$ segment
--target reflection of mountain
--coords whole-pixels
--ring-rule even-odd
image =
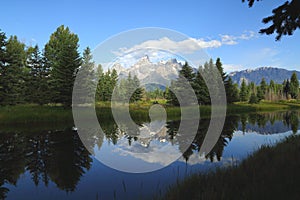
[[[135,75],[138,77],[142,84],[148,83],[152,83],[150,84],[146,84],[146,89],[151,89],[153,86],[153,84],[159,87],[163,87],[163,85],[170,85],[170,81],[178,77],[178,72],[181,68],[182,66],[180,62],[179,62],[175,59],[171,59],[165,62],[160,61],[162,62],[153,63],[150,61],[148,56],[144,56],[137,62],[132,66],[130,68],[126,68],[122,67],[119,63],[115,64],[112,68],[117,70],[119,74],[120,79],[127,77],[130,72],[132,74],[130,75]]]
[[[257,124],[247,124],[243,130],[243,126],[240,122],[237,130],[240,130],[244,132],[255,132],[259,134],[273,134],[286,132],[291,130],[291,128],[285,125],[283,121],[277,121],[272,124],[272,123],[268,121],[264,126],[260,126]]]

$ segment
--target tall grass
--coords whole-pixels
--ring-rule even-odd
[[[299,189],[300,177],[300,135],[289,137],[275,146],[262,146],[257,152],[250,156],[239,165],[234,164],[230,167],[225,169],[220,168],[214,171],[203,174],[202,173],[191,176],[185,180],[171,187],[163,199],[198,199],[196,200],[203,199],[300,199],[300,193]]]

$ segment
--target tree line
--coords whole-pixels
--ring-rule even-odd
[[[187,63],[185,63],[180,71],[177,79],[172,81],[170,85],[165,90],[157,88],[155,90],[147,91],[142,87],[139,79],[135,75],[129,74],[127,78],[119,79],[117,71],[115,69],[104,71],[101,65],[95,67],[90,48],[85,48],[82,57],[79,52],[79,40],[78,36],[70,31],[69,28],[62,25],[56,29],[42,50],[37,45],[33,46],[27,46],[15,36],[11,36],[7,38],[5,33],[0,31],[0,105],[13,105],[23,103],[33,103],[42,105],[51,103],[58,104],[68,107],[72,105],[72,95],[74,83],[77,74],[80,70],[83,75],[82,79],[79,84],[82,90],[88,90],[92,88],[96,88],[96,97],[91,92],[82,98],[94,98],[98,101],[111,101],[113,92],[117,101],[124,101],[135,102],[144,99],[166,99],[168,103],[175,106],[179,105],[178,99],[172,91],[180,90],[184,93],[186,89],[183,83],[183,79],[187,80],[194,92],[200,105],[207,105],[211,104],[211,96],[207,86],[208,84],[214,89],[213,92],[218,92],[220,85],[217,84],[216,77],[213,73],[215,69],[220,76],[226,92],[227,103],[241,102],[257,103],[262,99],[274,101],[285,99],[297,99],[299,95],[299,84],[297,75],[295,73],[281,84],[275,83],[272,79],[268,85],[263,77],[259,86],[252,82],[248,83],[243,79],[241,86],[233,82],[231,78],[225,73],[222,64],[221,59],[217,58],[215,62],[211,59],[196,70]],[[209,74],[209,80],[203,79],[203,74]]]
[[[17,36],[11,36],[7,38],[5,33],[0,30],[0,105],[14,105],[22,103],[33,103],[42,105],[51,103],[60,104],[66,107],[72,106],[72,94],[75,78],[80,69],[84,75],[80,83],[82,88],[85,89],[96,86],[97,89],[95,98],[89,94],[88,98],[94,98],[101,101],[110,101],[113,90],[117,85],[118,81],[118,76],[116,70],[104,72],[100,65],[96,70],[92,57],[90,47],[85,48],[82,57],[79,52],[79,36],[71,32],[69,28],[62,25],[55,30],[51,35],[49,40],[41,51],[38,45],[32,46],[27,46],[19,40]],[[131,77],[131,75],[125,80],[121,81],[118,91],[120,93],[124,92],[125,88],[138,88],[138,90],[133,92],[133,97],[129,100],[133,102],[141,99],[142,90],[136,76]],[[99,81],[95,84],[96,75]]]
[[[180,106],[177,98],[173,91],[176,90],[180,91],[184,91],[186,89],[180,87],[180,82],[182,82],[182,77],[184,77],[189,83],[192,87],[197,97],[198,103],[201,105],[207,105],[211,104],[211,96],[208,89],[207,84],[215,84],[212,80],[206,83],[203,77],[203,74],[210,74],[209,79],[214,79],[215,75],[212,73],[214,68],[217,69],[223,83],[226,95],[227,103],[230,104],[235,102],[239,102],[258,103],[262,100],[276,101],[281,100],[297,99],[299,96],[299,82],[296,72],[293,73],[290,79],[284,80],[282,84],[275,83],[272,79],[268,85],[263,77],[259,85],[257,85],[253,82],[247,83],[244,78],[240,86],[231,79],[224,71],[220,58],[217,58],[215,64],[212,59],[204,64],[204,66],[200,66],[196,71],[190,66],[186,62],[179,72],[179,77],[174,81],[172,81],[170,87],[166,88],[165,96],[168,101],[168,103],[175,106]],[[211,86],[214,88],[214,92],[218,92],[220,86]]]

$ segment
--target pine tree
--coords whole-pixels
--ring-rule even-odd
[[[232,81],[231,77],[229,77],[228,80],[225,81],[225,87],[227,102],[227,103],[231,104],[229,103],[237,102],[239,99],[238,94],[238,90],[237,86],[234,85]]]
[[[250,105],[251,104],[255,104],[259,102],[259,101],[256,95],[252,92],[250,97],[249,100]]]
[[[227,78],[226,72],[225,74],[223,67],[222,68],[222,64],[220,58],[217,58],[216,63],[217,64],[215,64],[217,68],[224,83],[225,83],[225,81]]]
[[[91,101],[94,97],[93,95],[92,97],[93,91],[95,87],[94,78],[95,80],[95,74],[94,70],[95,64],[92,57],[90,48],[88,47],[84,50],[82,60],[82,64],[80,67],[80,74],[78,74],[80,79],[77,80],[76,91],[77,103],[86,103],[91,102]]]
[[[257,95],[257,100],[260,101],[263,99],[264,99],[264,94],[262,88],[261,90],[261,85],[259,86],[257,86],[257,92],[256,97]]]
[[[187,63],[187,61],[179,72],[179,74],[178,78],[174,81],[171,82],[169,95],[167,100],[169,101],[167,102],[175,106],[179,106],[180,103],[179,102],[178,98],[183,100],[184,98],[184,101],[181,106],[188,105],[189,105],[194,102],[190,102],[188,96],[189,95],[190,95],[192,91],[190,91],[191,87],[189,86],[193,86],[194,82],[195,75],[193,72],[192,66],[191,68]]]
[[[134,102],[139,101],[142,99],[143,95],[143,89],[140,85],[140,82],[136,75],[135,75],[132,80],[133,88],[135,88],[134,92],[131,97],[130,100],[130,102]]]
[[[69,28],[62,26],[58,27],[56,31],[52,34],[49,41],[45,47],[45,58],[47,66],[51,67],[51,73],[50,71],[51,80],[50,85],[52,92],[52,100],[57,103],[60,103],[67,107],[71,106],[72,100],[72,95],[73,87],[76,75],[79,68],[81,64],[81,59],[78,50],[79,45],[78,44],[79,40],[78,36],[70,31]]]
[[[240,90],[240,96],[239,94],[240,98],[240,101],[247,101],[248,99],[248,95],[247,86],[245,80],[243,79]]]
[[[1,87],[0,96],[0,103],[6,105],[13,105],[24,101],[23,91],[24,83],[24,76],[26,56],[25,49],[25,44],[21,43],[16,36],[11,36],[7,42],[4,55],[5,56],[4,63],[2,63],[0,74],[1,74],[1,78],[0,83]],[[3,54],[3,48],[2,51]]]
[[[284,81],[283,85],[284,83],[283,88],[284,86],[283,91],[285,95],[286,99],[289,99],[290,87],[290,83],[288,79],[285,81]]]
[[[291,98],[296,99],[298,97],[299,91],[299,81],[297,77],[297,74],[294,72],[291,77],[290,88],[290,92]]]
[[[0,31],[0,105],[5,103],[4,102],[6,93],[6,88],[5,88],[7,83],[5,83],[4,72],[6,69],[5,65],[6,63],[6,55],[5,57],[6,51],[6,42],[7,44],[6,38],[7,40],[5,33]]]
[[[198,100],[198,103],[201,104],[206,105],[210,104],[210,97],[208,89],[204,80],[201,74],[203,73],[203,68],[200,66],[195,76],[195,78],[192,85]]]
[[[263,100],[265,97],[265,96],[267,89],[267,84],[264,78],[263,77],[260,83],[260,89],[262,93],[262,96],[261,96]]]
[[[26,75],[26,83],[25,81],[26,88],[25,92],[26,92],[25,96],[27,101],[32,103],[36,103],[41,105],[47,103],[49,103],[50,99],[50,94],[48,85],[49,73],[49,68],[47,68],[45,64],[44,66],[43,58],[40,51],[39,52],[39,48],[37,45],[33,47],[29,47],[27,50],[27,64],[28,72]]]
[[[193,72],[193,71],[192,67],[189,66],[187,62],[186,61],[182,68],[179,72],[179,76],[182,77],[183,77],[190,83],[192,83],[194,79],[195,75]]]
[[[103,69],[100,63],[97,68],[96,74],[97,80],[98,78],[96,93],[96,98],[95,96],[96,101],[101,101],[102,99],[102,93],[104,82],[104,76]]]
[[[166,95],[167,103],[174,106],[178,106],[180,105],[178,100],[174,92],[177,88],[176,87],[176,81],[174,80],[172,80],[170,86],[168,87],[168,91],[166,93],[167,97]]]

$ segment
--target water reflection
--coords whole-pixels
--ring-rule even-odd
[[[299,126],[299,112],[293,111],[273,113],[260,113],[244,114],[232,116],[227,116],[225,122],[223,130],[218,141],[212,150],[204,155],[199,155],[202,144],[211,119],[201,119],[199,122],[199,128],[196,136],[191,143],[178,133],[180,121],[166,121],[140,122],[138,128],[133,130],[125,126],[119,127],[111,121],[107,123],[102,127],[105,135],[99,134],[99,130],[89,129],[85,131],[89,139],[88,146],[94,153],[103,152],[108,146],[118,148],[120,156],[135,156],[140,159],[139,154],[134,152],[142,152],[148,154],[147,159],[143,159],[143,162],[166,164],[172,160],[172,152],[177,151],[181,153],[184,162],[192,164],[195,164],[194,155],[200,156],[202,160],[198,159],[197,164],[204,161],[213,162],[222,161],[225,148],[230,145],[235,133],[239,131],[246,135],[252,132],[264,135],[282,133],[289,131],[297,133]],[[50,183],[54,183],[59,190],[75,192],[82,177],[89,172],[93,161],[92,156],[82,143],[76,131],[72,129],[72,125],[66,128],[58,130],[54,127],[46,131],[30,128],[32,124],[27,127],[20,128],[16,127],[16,129],[1,127],[0,136],[0,199],[5,199],[12,187],[18,187],[18,181],[23,177],[31,181],[36,186],[48,187]],[[160,148],[164,149],[158,154],[153,154],[153,149],[158,149]],[[87,179],[85,184],[89,187],[89,184],[94,184]],[[104,180],[109,180],[106,174],[102,174]],[[102,188],[97,188],[95,194]],[[179,165],[180,160],[175,163]],[[184,148],[188,144],[188,149]]]
[[[48,187],[49,181],[54,182],[59,189],[67,191],[74,191],[81,177],[91,166],[92,160],[88,152],[82,144],[77,133],[70,128],[62,131],[50,131],[34,133],[1,133],[0,144],[0,184],[3,185],[6,183],[16,186],[18,180],[25,171],[29,172],[31,178],[35,185],[43,184]],[[9,190],[8,188],[2,187],[1,190],[0,198],[5,198],[6,194]]]

